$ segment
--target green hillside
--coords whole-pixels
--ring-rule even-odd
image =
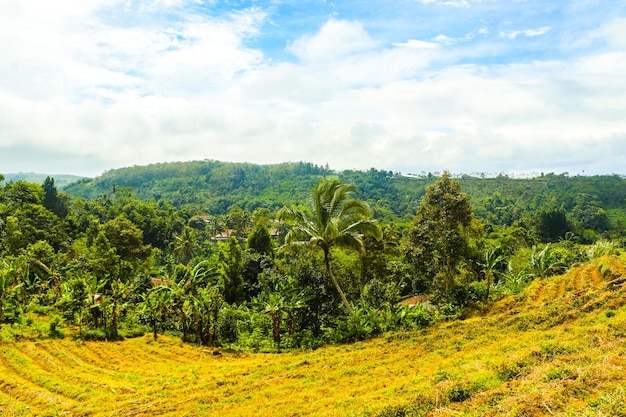
[[[285,205],[300,204],[307,201],[312,186],[322,176],[334,175],[358,188],[357,197],[367,201],[374,210],[376,218],[392,221],[412,218],[426,187],[436,181],[437,175],[409,176],[373,168],[367,171],[336,171],[304,162],[269,165],[258,165],[246,163],[231,163],[208,161],[165,163],[111,170],[94,179],[84,179],[64,187],[64,191],[72,196],[93,199],[108,193],[115,187],[129,187],[138,198],[147,201],[164,200],[178,208],[187,207],[212,214],[224,214],[235,205],[251,212],[261,207],[274,211]],[[542,209],[564,208],[573,222],[579,222],[581,230],[588,229],[600,232],[615,228],[623,228],[626,223],[626,179],[616,175],[596,176],[575,176],[548,174],[533,178],[512,178],[500,175],[494,178],[485,178],[463,175],[459,177],[462,190],[469,194],[476,216],[494,225],[508,226]]]

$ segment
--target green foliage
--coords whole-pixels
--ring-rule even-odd
[[[134,263],[147,259],[150,254],[150,248],[143,244],[143,232],[129,220],[122,216],[118,216],[102,225],[102,229],[104,235],[115,252],[121,259]]]
[[[226,305],[219,314],[218,323],[218,339],[221,344],[236,344],[239,338],[239,329],[238,324],[241,319],[241,311]]]
[[[271,236],[267,227],[263,222],[258,222],[254,227],[248,236],[247,241],[248,249],[259,254],[273,256],[273,245]]]
[[[360,200],[351,198],[351,194],[357,189],[353,186],[343,183],[335,178],[321,179],[313,188],[311,210],[305,211],[293,208],[282,208],[277,216],[279,220],[287,222],[291,227],[285,238],[286,245],[308,245],[322,250],[327,273],[334,285],[348,313],[352,314],[352,308],[330,266],[331,248],[335,246],[364,252],[363,236],[367,234],[379,238],[381,233],[375,222],[370,219],[370,211],[366,203]]]
[[[48,335],[50,338],[57,339],[61,339],[65,337],[64,333],[58,329],[58,326],[61,322],[61,318],[57,317],[54,317],[49,323],[49,328]]]
[[[532,280],[558,274],[587,259],[619,253],[624,241],[623,213],[624,180],[617,177],[572,178],[550,174],[534,179],[452,177],[449,173],[409,177],[380,170],[335,172],[306,163],[262,166],[205,161],[187,164],[164,164],[110,171],[94,181],[85,180],[64,190],[81,190],[91,199],[69,197],[57,190],[54,178],[43,179],[43,186],[16,180],[0,189],[0,322],[43,337],[58,337],[66,325],[74,336],[111,340],[118,336],[176,334],[184,340],[207,345],[223,345],[269,351],[367,339],[391,330],[420,328],[441,320],[468,316],[495,299],[520,292]],[[430,303],[410,308],[396,305],[400,297],[429,293]],[[31,313],[53,318],[44,325],[32,323]],[[555,240],[544,247],[539,240]],[[279,234],[275,244],[270,232]],[[273,249],[285,242],[280,252]]]
[[[240,245],[238,241],[235,237],[231,237],[228,241],[226,245],[222,247],[219,256],[219,261],[224,283],[224,296],[227,303],[241,302],[244,298],[244,287],[242,278],[243,260],[243,253]]]
[[[19,316],[17,300],[17,292],[20,288],[21,284],[17,281],[17,272],[15,264],[4,260],[0,260],[0,327],[6,320],[13,321]]]
[[[539,212],[537,218],[537,234],[542,242],[555,242],[561,239],[565,238],[566,234],[571,231],[571,227],[567,219],[565,210],[562,208],[554,208],[552,209],[544,209]]]
[[[592,245],[587,249],[586,254],[589,259],[594,259],[603,256],[618,255],[619,251],[614,242],[607,240],[599,240]]]
[[[421,275],[426,277],[431,289],[438,291],[444,299],[450,295],[454,285],[457,267],[460,263],[469,259],[470,255],[469,229],[473,219],[471,206],[467,195],[460,190],[460,183],[451,179],[450,174],[446,173],[432,185],[427,188],[426,194],[419,207],[405,244],[405,257],[413,266],[416,275]]]
[[[124,340],[124,337],[117,332],[112,329],[98,329],[88,330],[83,333],[81,338],[85,341],[119,341]]]
[[[374,278],[365,285],[361,297],[361,304],[370,308],[377,308],[384,305],[391,305],[395,304],[399,301],[400,297],[398,286],[394,282],[384,283],[380,279]]]

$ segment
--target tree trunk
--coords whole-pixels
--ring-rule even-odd
[[[333,283],[348,313],[351,315],[353,314],[353,310],[339,284],[331,269],[330,264],[330,255],[328,251],[324,249],[324,259],[327,272]]]
[[[271,313],[272,329],[272,336],[276,347],[279,348],[280,346],[281,337],[280,332],[281,322],[280,311],[275,311]]]

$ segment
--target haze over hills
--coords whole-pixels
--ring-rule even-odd
[[[18,173],[11,173],[3,174],[5,178],[4,183],[8,182],[22,180],[30,182],[39,184],[43,184],[43,183],[47,177],[55,178],[54,179],[57,187],[62,188],[72,183],[85,178],[86,177],[68,174],[51,174],[28,172],[20,172]]]

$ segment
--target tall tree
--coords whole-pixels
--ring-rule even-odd
[[[447,170],[437,181],[428,187],[421,202],[409,233],[405,254],[408,259],[414,266],[417,273],[423,275],[431,282],[443,290],[446,296],[450,294],[454,281],[457,267],[469,254],[469,245],[468,230],[473,218],[472,210],[468,195],[461,191],[459,182],[452,179]]]
[[[242,301],[244,297],[242,274],[243,264],[243,253],[238,241],[235,237],[230,237],[226,245],[223,245],[219,255],[219,262],[222,273],[224,284],[224,297],[226,302],[230,304]]]
[[[376,224],[371,218],[371,212],[367,204],[360,200],[351,198],[351,194],[357,190],[353,185],[346,184],[335,178],[323,178],[313,188],[310,212],[297,209],[285,207],[278,212],[278,219],[290,223],[292,227],[285,237],[285,245],[308,245],[322,250],[327,274],[334,285],[348,313],[352,314],[353,310],[344,293],[331,267],[331,248],[337,247],[355,250],[363,253],[365,246],[363,240],[364,235],[371,235],[379,239],[382,234]]]
[[[58,217],[63,218],[68,214],[68,209],[66,201],[58,193],[57,189],[55,185],[54,179],[48,176],[45,180],[42,187],[44,192],[43,202],[42,203],[44,207],[57,215]]]

